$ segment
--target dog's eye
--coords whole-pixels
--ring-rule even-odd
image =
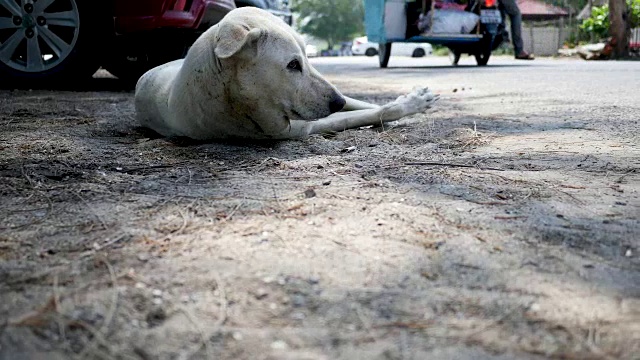
[[[287,64],[287,69],[302,72],[302,66],[298,60],[293,60]]]

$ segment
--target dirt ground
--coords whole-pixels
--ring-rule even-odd
[[[488,68],[442,66],[443,58],[415,68],[410,60],[392,60],[391,69],[380,71],[372,59],[315,59],[318,68],[348,95],[377,103],[389,101],[418,84],[428,84],[443,97],[435,109],[387,128],[365,129],[284,142],[191,144],[156,137],[135,125],[132,93],[104,74],[85,91],[0,90],[0,359],[541,359],[640,359],[640,153],[638,88],[640,63],[589,63],[539,60],[523,65],[496,58]]]

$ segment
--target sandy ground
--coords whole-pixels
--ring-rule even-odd
[[[523,359],[639,359],[640,349],[640,157],[639,120],[640,62],[594,63],[552,60],[516,63],[507,59],[492,59],[488,68],[477,68],[466,58],[458,69],[446,66],[446,59],[392,59],[388,70],[378,70],[375,59],[313,59],[314,64],[348,95],[378,103],[389,101],[419,85],[429,85],[443,96],[435,110],[404,120],[398,126],[315,136],[307,140],[261,143],[186,144],[155,137],[134,124],[132,94],[114,79],[100,78],[83,92],[0,90],[0,359]]]

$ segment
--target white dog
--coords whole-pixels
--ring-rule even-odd
[[[199,140],[234,138],[267,139],[287,139],[304,137],[310,134],[343,130],[397,120],[405,116],[425,111],[439,98],[425,88],[411,93],[383,106],[379,106],[345,97],[310,65],[305,54],[305,45],[301,37],[280,19],[265,11],[256,8],[244,7],[232,11],[219,23],[202,34],[191,47],[185,59],[171,62],[152,69],[141,77],[136,85],[135,102],[138,122],[165,136],[184,136]]]

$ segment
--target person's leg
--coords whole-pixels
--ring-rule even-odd
[[[501,0],[501,5],[503,6],[505,13],[507,13],[509,17],[511,25],[511,36],[514,48],[515,55],[517,55],[523,52],[523,42],[521,33],[522,31],[522,18],[521,13],[517,4],[515,0]]]

